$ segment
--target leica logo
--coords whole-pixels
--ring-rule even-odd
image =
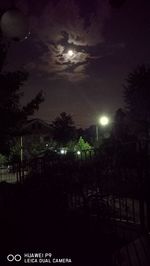
[[[20,262],[22,258],[20,254],[14,254],[16,255],[10,254],[7,256],[7,260],[10,262],[14,262],[12,261],[19,262]]]

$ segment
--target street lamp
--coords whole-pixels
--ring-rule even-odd
[[[96,139],[98,143],[99,139],[99,125],[103,127],[104,128],[108,126],[110,122],[110,120],[108,116],[104,115],[103,115],[99,118],[98,123],[97,125],[96,123]]]
[[[107,126],[109,123],[110,122],[108,117],[106,116],[101,116],[99,120],[100,125],[103,127]]]

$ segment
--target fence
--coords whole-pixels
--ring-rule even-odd
[[[25,178],[28,174],[29,173],[27,165],[28,166],[30,165],[29,162],[23,163],[21,165],[20,161],[19,163],[14,163],[10,165],[6,165],[0,168],[0,183],[3,182],[5,182],[13,184],[18,183],[22,183]]]
[[[106,219],[135,224],[140,224],[143,228],[150,229],[150,218],[148,189],[149,187],[149,166],[147,158],[143,160],[143,151],[140,146],[137,151],[137,144],[133,143],[129,144],[112,149],[109,147],[108,152],[97,150],[84,151],[79,154],[64,155],[53,157],[47,155],[43,157],[36,158],[30,161],[16,164],[14,164],[10,172],[7,168],[1,169],[0,176],[0,181],[4,181],[13,183],[18,182],[22,182],[27,178],[36,177],[36,182],[39,182],[38,177],[42,178],[42,182],[52,182],[57,184],[64,192],[67,198],[68,206],[68,210],[75,210],[88,213],[92,216],[96,216],[100,219]]]

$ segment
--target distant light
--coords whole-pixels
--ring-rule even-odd
[[[81,155],[81,152],[79,151],[77,151],[77,155]]]
[[[47,147],[50,145],[48,144],[44,145]]]
[[[109,123],[109,118],[106,116],[102,116],[99,121],[102,126],[107,126]]]
[[[61,148],[60,153],[63,155],[67,153],[67,150],[63,149],[62,150]]]
[[[73,50],[69,50],[68,52],[68,56],[71,57],[75,54],[74,53]]]

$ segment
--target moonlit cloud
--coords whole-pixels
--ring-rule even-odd
[[[31,22],[34,41],[37,49],[43,49],[43,54],[36,59],[36,64],[29,64],[28,66],[34,68],[34,67],[39,71],[46,73],[53,78],[62,78],[74,81],[80,80],[84,79],[88,77],[86,70],[90,61],[95,60],[101,58],[101,55],[92,55],[89,51],[88,47],[94,48],[97,45],[104,42],[104,38],[102,32],[105,19],[109,16],[109,10],[107,0],[99,0],[98,3],[97,9],[94,14],[91,14],[87,22],[83,16],[81,18],[79,7],[75,0],[61,0],[57,2],[57,4],[51,1],[42,9],[40,14],[38,18],[34,16],[30,17]],[[73,50],[73,55],[71,56],[68,55],[68,50]]]
[[[48,0],[50,1],[44,0],[38,1],[34,0],[28,1],[16,0],[16,6],[29,17],[31,34],[29,42],[30,41],[34,48],[34,59],[32,56],[29,62],[25,64],[28,71],[33,72],[38,76],[47,75],[48,79],[66,79],[73,82],[88,78],[88,66],[94,64],[95,60],[99,60],[105,56],[112,55],[114,49],[125,48],[122,46],[115,44],[115,47],[108,47],[103,35],[105,22],[110,17],[110,7],[107,0],[96,0],[97,5],[95,10],[89,13],[87,18],[83,13],[81,17],[81,4],[78,4],[78,0],[60,0],[56,1]],[[67,53],[70,49],[74,52],[71,56]],[[97,46],[100,49],[96,49]]]

